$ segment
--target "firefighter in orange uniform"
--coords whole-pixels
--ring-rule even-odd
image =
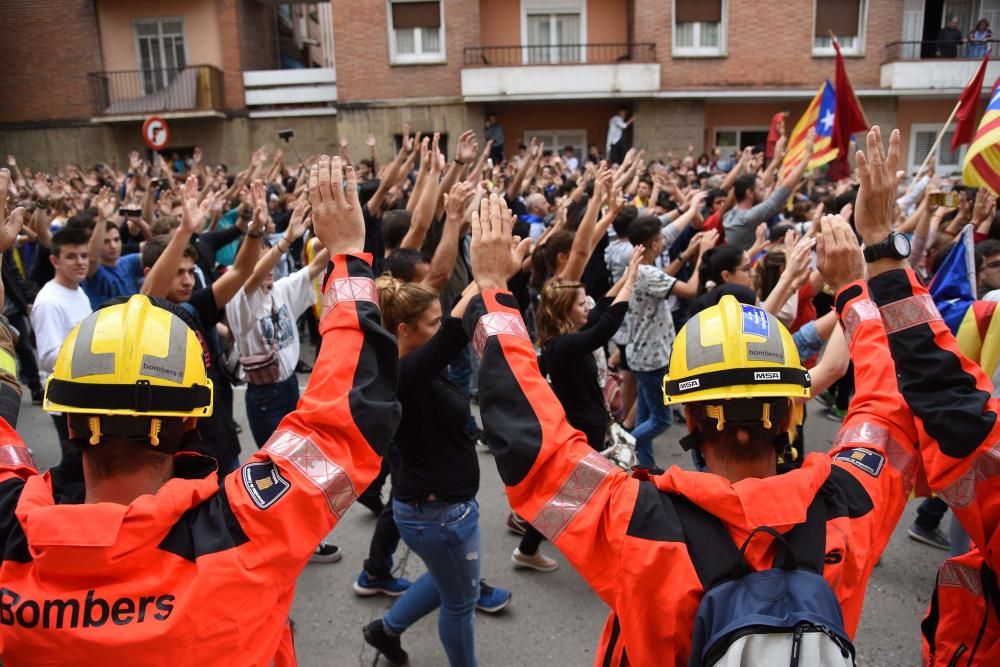
[[[868,282],[854,232],[839,217],[824,218],[819,267],[837,293],[836,307],[849,340],[857,390],[850,411],[829,454],[807,454],[800,469],[775,476],[775,458],[799,417],[791,399],[804,394],[807,381],[786,331],[770,314],[725,300],[687,323],[675,340],[666,389],[670,403],[685,403],[690,436],[685,439],[704,455],[709,473],[689,472],[676,467],[648,480],[631,477],[593,451],[580,433],[569,427],[559,403],[537,370],[536,357],[514,302],[497,271],[489,271],[491,244],[510,244],[510,238],[493,239],[507,212],[501,203],[480,230],[473,221],[472,271],[483,292],[468,308],[464,324],[481,358],[480,393],[484,427],[512,506],[558,547],[612,611],[604,629],[595,665],[683,665],[691,659],[696,611],[705,592],[677,508],[691,505],[715,517],[737,547],[758,527],[766,525],[785,538],[818,515],[825,524],[819,571],[837,598],[848,638],[853,638],[860,619],[867,582],[899,518],[920,464],[933,488],[949,501],[960,490],[963,506],[954,508],[978,545],[993,540],[1000,500],[998,467],[991,464],[1000,435],[986,377],[961,355],[920,281],[899,256],[870,260]],[[860,188],[854,217],[867,246],[883,248],[890,235],[900,137],[894,131],[886,155],[878,127],[868,134],[868,158],[859,153]],[[746,545],[745,561],[753,571],[773,567],[778,546],[774,537],[762,533]]]
[[[296,580],[317,545],[379,471],[381,455],[400,417],[395,395],[396,350],[394,340],[381,328],[368,256],[363,254],[364,228],[353,169],[348,168],[345,196],[340,159],[323,158],[308,176],[315,231],[335,258],[324,297],[328,309],[319,326],[323,336],[336,337],[336,345],[324,345],[309,385],[296,410],[285,418],[266,446],[219,484],[214,460],[184,450],[192,441],[196,419],[212,412],[212,389],[197,336],[180,318],[141,295],[97,311],[75,328],[64,344],[46,390],[45,409],[67,413],[74,441],[82,448],[86,498],[81,504],[63,503],[48,474],[39,474],[24,443],[6,420],[0,423],[0,533],[4,558],[0,570],[0,637],[4,662],[15,665],[295,665],[288,620]]]

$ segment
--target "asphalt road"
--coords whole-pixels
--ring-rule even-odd
[[[543,552],[559,560],[561,568],[550,574],[512,570],[509,558],[519,539],[506,530],[507,500],[491,455],[479,453],[482,483],[479,495],[482,539],[482,573],[488,582],[514,591],[510,607],[498,616],[479,614],[475,625],[478,662],[484,666],[528,665],[585,666],[593,664],[595,648],[608,610],[555,549],[545,542]],[[310,564],[300,578],[292,614],[295,620],[297,650],[302,667],[334,667],[387,665],[362,640],[361,628],[372,619],[379,618],[392,603],[387,597],[359,598],[350,589],[366,554],[375,519],[364,507],[355,504],[329,538],[343,549],[344,559],[336,564]],[[859,664],[877,666],[916,665],[920,663],[919,623],[928,603],[937,568],[946,553],[917,544],[905,537],[918,501],[910,502],[884,555],[869,584],[864,614],[856,638]],[[31,448],[40,467],[45,468],[57,463],[58,453],[54,429],[47,414],[25,402],[18,430]],[[447,665],[437,634],[437,613],[423,619],[402,637],[415,667]],[[817,406],[807,424],[807,449],[824,450],[830,446],[839,424],[825,419]],[[676,444],[682,429],[675,426],[657,440],[655,450],[659,464],[690,466],[690,460]],[[423,571],[422,562],[401,544],[397,556],[397,572],[413,580]],[[236,393],[237,419],[244,427],[242,439],[244,459],[256,450],[246,425],[242,388]]]

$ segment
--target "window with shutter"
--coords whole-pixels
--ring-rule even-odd
[[[388,0],[388,18],[390,37],[390,50],[391,62],[395,64],[420,63],[436,63],[445,61],[444,40],[443,3],[439,0]]]
[[[725,26],[728,0],[674,0],[673,25],[673,54],[677,56],[716,56],[725,54]]]
[[[909,156],[909,166],[912,174],[925,160],[933,145],[940,127],[932,124],[916,124],[911,127],[911,136]],[[950,150],[955,128],[951,127],[945,133],[938,148],[936,157],[937,173],[944,175],[960,171],[965,149],[961,147],[956,151]]]
[[[834,55],[831,33],[836,36],[843,53],[849,55],[857,55],[863,53],[863,38],[865,30],[868,0],[815,0],[814,31],[813,55]]]

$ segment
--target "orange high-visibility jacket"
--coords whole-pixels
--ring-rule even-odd
[[[324,299],[329,309],[319,326],[325,340],[308,386],[295,411],[287,416],[264,448],[219,484],[212,459],[182,452],[175,457],[176,475],[154,495],[143,495],[127,506],[112,503],[60,504],[54,500],[50,474],[38,474],[21,439],[4,422],[0,437],[0,637],[5,665],[202,665],[243,667],[293,663],[286,626],[296,580],[314,549],[380,470],[380,455],[393,435],[401,411],[395,399],[397,349],[393,338],[381,327],[368,256],[336,256]]]
[[[836,305],[848,337],[855,366],[856,396],[830,454],[809,454],[800,469],[775,477],[730,482],[719,476],[673,468],[649,481],[632,478],[592,450],[583,436],[568,425],[559,403],[537,370],[536,357],[511,294],[492,291],[470,303],[464,325],[481,357],[480,392],[484,428],[513,508],[549,538],[611,609],[596,656],[596,666],[688,664],[695,613],[703,594],[671,497],[683,496],[721,519],[739,546],[757,526],[768,525],[783,533],[803,522],[811,505],[827,515],[826,554],[823,574],[842,604],[847,632],[853,637],[860,618],[867,581],[898,520],[921,459],[932,486],[939,492],[970,477],[999,437],[985,379],[976,366],[962,358],[926,291],[910,271],[894,271],[841,289]],[[773,539],[752,540],[746,558],[756,570],[771,567],[774,555]],[[973,539],[997,524],[992,514]],[[979,490],[966,485],[964,496],[980,498]],[[994,493],[993,510],[1000,508],[1000,495]]]
[[[923,658],[925,665],[1000,665],[1000,590],[996,575],[998,564],[996,542],[986,551],[992,556],[989,565],[984,559],[982,551],[974,544],[969,552],[949,559],[940,567],[928,611],[922,624]],[[987,377],[995,378],[1000,358],[1000,317],[996,317],[997,302],[976,301],[969,308],[956,337],[962,353],[979,364]],[[1000,470],[1000,451],[993,449],[973,470],[986,472],[982,479],[968,478],[967,483],[982,495],[991,487],[996,495],[995,480],[988,482],[988,478]],[[958,500],[963,504],[969,497],[967,489]]]

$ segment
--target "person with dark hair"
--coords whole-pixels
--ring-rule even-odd
[[[981,257],[981,267],[977,267],[977,288],[979,297],[982,298],[988,292],[1000,289],[1000,240],[992,239],[986,239],[975,245],[977,257]]]
[[[402,281],[420,283],[424,281],[430,269],[431,258],[423,251],[407,248],[399,248],[386,257],[383,267],[385,272]]]
[[[398,249],[410,228],[411,216],[411,212],[405,209],[394,209],[386,212],[382,217],[381,228],[382,239],[384,243],[387,256]]]
[[[606,153],[609,164],[614,165],[622,164],[628,149],[626,131],[634,122],[636,118],[635,114],[627,120],[629,111],[627,107],[621,106],[616,113],[610,118],[606,144]]]
[[[94,308],[109,299],[120,296],[129,296],[138,292],[138,282],[141,277],[141,264],[139,255],[135,253],[121,257],[122,246],[119,226],[113,219],[118,209],[116,196],[107,188],[103,188],[94,199],[98,214],[89,242],[89,264],[87,278],[82,285]]]
[[[804,173],[813,153],[814,141],[811,135],[807,140],[806,147],[798,162],[792,167],[771,194],[765,198],[765,188],[762,179],[754,174],[750,174],[739,177],[734,184],[735,207],[727,212],[723,218],[726,242],[745,250],[753,244],[755,232],[758,225],[771,219],[782,209]]]
[[[662,387],[675,335],[673,319],[666,302],[672,293],[682,298],[691,298],[697,295],[701,254],[716,243],[717,233],[708,233],[699,241],[693,276],[683,283],[654,264],[666,248],[662,222],[657,217],[647,216],[636,219],[629,228],[629,240],[633,246],[643,246],[643,255],[626,319],[629,339],[626,349],[629,368],[636,376],[638,399],[636,424],[631,433],[636,440],[636,453],[640,467],[657,470],[653,452],[653,439],[667,429],[672,421],[670,410],[662,402]]]
[[[504,161],[505,157],[504,147],[505,143],[505,139],[503,127],[499,123],[495,112],[488,113],[484,132],[486,141],[492,142],[490,149],[490,157],[494,165],[499,165]]]
[[[31,314],[31,323],[34,330],[38,357],[38,366],[45,380],[52,374],[59,351],[71,330],[92,312],[91,302],[81,287],[81,283],[86,279],[89,262],[89,240],[87,232],[79,227],[67,226],[52,235],[49,260],[55,271],[54,278],[43,285],[36,296]],[[58,413],[50,413],[65,455],[67,442],[69,438],[65,415]]]

